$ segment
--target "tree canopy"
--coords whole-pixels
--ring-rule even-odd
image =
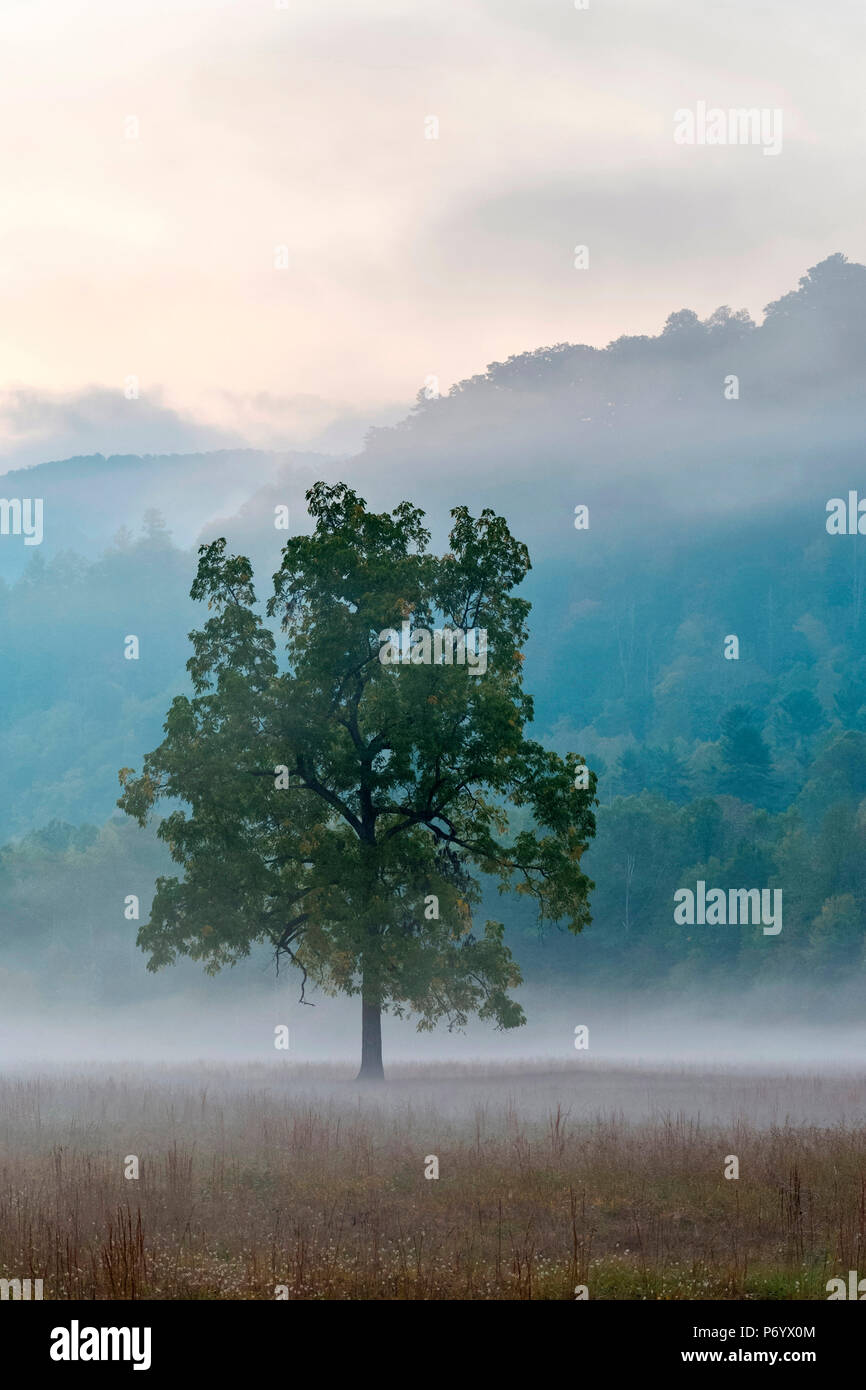
[[[295,964],[310,979],[329,993],[362,994],[362,1072],[381,1075],[381,1011],[413,1012],[420,1028],[463,1026],[471,1012],[508,1029],[524,1019],[509,991],[521,982],[499,921],[474,924],[483,875],[536,901],[539,915],[578,932],[588,923],[590,883],[580,863],[594,830],[595,777],[573,753],[562,757],[525,736],[534,712],[521,677],[530,603],[513,593],[530,567],[528,551],[489,508],[474,519],[463,506],[453,510],[449,552],[432,555],[422,512],[407,502],[377,515],[347,485],[318,483],[306,494],[314,532],[288,539],[266,612],[284,634],[285,651],[256,605],[251,566],[246,557],[228,555],[222,538],[202,547],[191,597],[207,602],[212,616],[191,637],[193,695],[173,699],[161,746],[146,756],[141,774],[122,769],[120,806],[144,825],[159,801],[177,802],[158,828],[183,876],[159,879],[149,921],[137,938],[154,970],[187,954],[214,972],[264,941]],[[485,633],[486,666],[433,658],[418,633]],[[383,634],[406,632],[395,663],[381,660]]]

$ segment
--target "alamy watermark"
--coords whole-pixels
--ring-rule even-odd
[[[825,1285],[828,1296],[828,1301],[839,1300],[851,1300],[862,1301],[866,1300],[866,1279],[860,1279],[857,1270],[849,1270],[847,1287],[844,1279],[840,1277],[831,1278]]]
[[[783,112],[777,108],[708,108],[706,102],[698,100],[694,111],[682,107],[674,112],[674,142],[681,145],[761,145],[764,155],[776,156],[781,153],[783,140]]]
[[[43,499],[0,498],[0,535],[24,535],[24,544],[28,546],[39,545],[43,542]]]
[[[402,623],[400,633],[394,628],[384,629],[378,634],[380,643],[379,660],[382,665],[465,665],[473,675],[485,674],[487,667],[487,629],[471,628],[412,629],[411,624],[407,621]]]
[[[765,935],[778,935],[782,929],[782,889],[707,889],[705,881],[698,880],[695,891],[683,887],[674,892],[674,921],[679,925],[736,925],[761,924]]]
[[[43,1279],[0,1278],[0,1300],[24,1301],[35,1300],[43,1300]]]
[[[827,533],[831,535],[851,535],[866,534],[866,498],[860,499],[857,490],[849,490],[846,498],[830,498],[826,504],[827,519],[825,524]]]
[[[57,1326],[51,1332],[50,1358],[54,1361],[118,1361],[131,1362],[133,1371],[148,1370],[151,1364],[152,1329],[148,1327],[130,1327],[80,1326],[78,1319],[73,1319],[69,1327]]]

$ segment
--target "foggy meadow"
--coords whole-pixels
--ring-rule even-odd
[[[828,525],[858,481],[866,269],[833,255],[755,324],[747,314],[673,315],[658,337],[527,353],[427,401],[351,457],[236,454],[72,459],[5,476],[5,494],[43,498],[44,543],[25,549],[23,536],[3,536],[3,767],[0,1140],[0,1271],[7,1280],[42,1279],[47,1299],[826,1299],[829,1281],[865,1265],[863,997],[866,890],[866,671],[860,531]],[[445,553],[451,507],[494,508],[532,559],[517,591],[531,603],[521,666],[537,769],[569,769],[586,837],[566,898],[588,905],[576,932],[515,889],[499,894],[490,855],[464,900],[440,859],[426,860],[409,913],[392,919],[413,941],[440,919],[439,985],[454,941],[483,942],[486,921],[501,924],[482,963],[497,1009],[485,1022],[473,1016],[488,994],[455,995],[427,1031],[416,1032],[420,976],[412,975],[399,1019],[379,977],[385,1081],[355,1080],[362,1040],[361,978],[345,955],[363,909],[322,908],[318,928],[345,934],[308,946],[306,988],[265,922],[229,854],[233,831],[265,823],[268,803],[227,794],[195,882],[196,902],[156,886],[178,874],[177,836],[156,833],[185,797],[134,823],[150,792],[138,779],[176,697],[194,701],[189,633],[209,620],[206,604],[189,596],[201,556],[220,537],[253,568],[261,618],[256,641],[282,643],[279,616],[262,611],[287,544],[313,543],[309,488],[346,482],[384,514],[406,501],[427,507],[434,553]],[[770,894],[774,914],[715,918],[706,908],[712,891]],[[762,402],[725,400],[723,380],[732,358],[763,374]],[[283,844],[315,871],[322,827],[292,814]],[[800,372],[818,322],[828,374]],[[510,832],[535,834],[544,809],[522,803]],[[424,918],[431,874],[439,875],[443,917]],[[483,692],[496,669],[495,642],[484,675],[448,671]],[[195,780],[206,756],[201,742],[178,774]],[[809,435],[816,403],[825,410],[822,439]],[[681,408],[674,387],[704,374]],[[677,918],[678,893],[704,910]],[[283,764],[270,743],[260,772]],[[801,422],[779,407],[796,393]],[[577,424],[587,440],[574,464]]]

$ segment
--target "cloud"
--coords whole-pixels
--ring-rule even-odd
[[[347,455],[360,451],[370,426],[392,425],[406,414],[407,401],[369,412],[314,396],[224,392],[215,397],[209,420],[173,407],[160,387],[136,399],[126,399],[122,390],[91,386],[80,391],[54,392],[18,385],[0,392],[0,472],[47,461],[94,454],[145,455],[188,454],[249,447],[278,452],[301,450]]]
[[[55,393],[17,385],[0,392],[0,468],[11,469],[54,459],[97,453],[114,454],[159,454],[193,452],[237,446],[240,437],[205,424],[166,405],[160,391],[135,399],[126,399],[122,391],[93,386],[77,392]]]
[[[51,393],[117,388],[133,372],[150,402],[157,382],[186,426],[163,420],[166,439],[211,426],[223,441],[260,428],[256,441],[314,447],[317,427],[339,448],[354,444],[359,417],[412,399],[430,373],[446,386],[530,345],[578,338],[600,346],[623,333],[656,332],[672,304],[687,302],[704,314],[725,300],[758,310],[836,245],[864,259],[864,189],[855,178],[864,128],[858,64],[866,26],[861,6],[840,0],[830,27],[822,10],[803,0],[754,7],[745,26],[737,7],[696,7],[685,0],[634,0],[577,11],[565,0],[546,7],[527,0],[448,0],[421,8],[412,0],[362,0],[340,8],[296,0],[285,10],[227,0],[95,0],[85,8],[32,0],[4,6],[0,26],[6,59],[0,103],[0,156],[3,162],[0,378]],[[696,102],[783,107],[786,145],[778,160],[751,149],[683,149],[672,142],[673,112]],[[590,243],[591,271],[572,269],[572,247]],[[273,415],[254,403],[258,394],[287,404]],[[425,117],[439,117],[439,140],[424,139]],[[317,418],[316,400],[332,403],[333,419]],[[254,402],[232,420],[227,400]],[[286,247],[285,269],[275,268],[275,247]],[[126,137],[128,116],[139,122],[136,138]]]
[[[282,394],[265,391],[243,394],[226,391],[222,393],[218,413],[232,421],[247,443],[253,447],[277,450],[300,449],[339,454],[357,453],[362,449],[366,432],[372,427],[393,425],[405,416],[409,402],[397,401],[369,411],[309,394]]]

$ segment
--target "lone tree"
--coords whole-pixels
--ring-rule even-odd
[[[279,660],[275,634],[256,610],[250,561],[227,553],[223,538],[201,547],[191,597],[207,601],[212,616],[190,636],[194,653],[188,664],[195,695],[172,700],[162,744],[146,757],[141,775],[122,769],[120,806],[143,825],[160,799],[179,801],[157,829],[184,876],[158,879],[150,921],[137,934],[153,971],[185,955],[204,962],[209,974],[248,955],[255,943],[267,943],[302,970],[301,1002],[308,977],[328,993],[362,994],[362,1054],[359,1078],[382,1078],[381,1011],[418,1014],[418,1029],[431,1029],[440,1018],[460,1028],[472,1011],[506,1029],[526,1021],[508,991],[522,981],[497,921],[476,932],[472,915],[482,893],[473,869],[536,900],[540,918],[565,923],[576,934],[590,919],[582,853],[594,833],[595,777],[574,754],[561,758],[523,735],[533,711],[521,674],[529,603],[511,594],[530,567],[528,551],[489,508],[474,520],[463,506],[454,510],[449,554],[431,555],[422,511],[404,501],[391,513],[374,514],[347,485],[315,484],[306,495],[315,530],[287,541],[266,613],[281,620],[287,650]]]

